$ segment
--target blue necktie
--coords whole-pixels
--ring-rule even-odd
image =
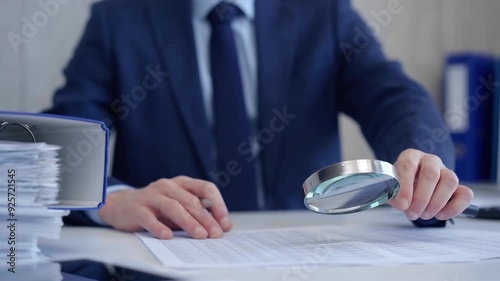
[[[232,211],[253,210],[257,209],[256,180],[256,162],[247,160],[252,156],[248,152],[240,153],[238,147],[244,143],[244,148],[248,149],[251,132],[244,99],[236,46],[230,24],[233,19],[243,15],[240,9],[233,5],[221,2],[206,16],[212,27],[212,33],[210,41],[210,60],[213,91],[213,103],[214,129],[218,159],[218,171],[210,175],[218,186],[229,210]]]

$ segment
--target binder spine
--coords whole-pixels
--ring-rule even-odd
[[[449,56],[446,64],[444,102],[445,108],[445,120],[448,126],[456,148],[456,160],[455,171],[462,182],[486,182],[491,181],[491,170],[492,138],[493,92],[489,83],[493,78],[494,58],[485,55],[464,53]]]

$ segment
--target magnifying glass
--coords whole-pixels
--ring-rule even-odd
[[[328,166],[316,172],[306,179],[303,185],[305,195],[304,202],[305,206],[310,210],[318,213],[327,214],[345,214],[352,213],[374,208],[384,204],[399,193],[400,186],[395,167],[391,164],[387,162],[378,160],[350,160]],[[476,205],[470,205],[462,214],[474,217],[478,215],[479,209]]]

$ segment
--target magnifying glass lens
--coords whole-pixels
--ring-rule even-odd
[[[345,175],[341,175],[327,179],[312,187],[307,193],[304,201],[307,207],[316,212],[328,214],[343,214],[356,212],[376,207],[385,203],[399,192],[399,181],[393,176],[377,172],[370,173],[357,173]]]
[[[307,178],[303,184],[304,194],[305,192],[304,204],[310,210],[318,213],[327,214],[343,214],[352,213],[374,208],[385,203],[398,194],[400,187],[396,172],[396,168],[391,164],[385,161],[365,159],[346,161],[334,164],[317,171]],[[479,211],[478,207],[474,205],[470,205],[462,214],[474,217],[478,215]]]

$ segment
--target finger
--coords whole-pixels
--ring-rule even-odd
[[[202,204],[199,198],[188,191],[180,187],[172,180],[169,186],[163,192],[166,196],[179,202],[189,213],[193,217],[203,226],[208,233],[210,237],[214,238],[221,237],[223,233],[222,228],[212,215]]]
[[[218,188],[212,183],[207,181],[185,177],[177,177],[173,179],[181,186],[198,197],[201,198],[208,199],[212,204],[210,211],[213,216],[222,228],[226,232],[232,228],[232,223],[229,218],[229,214],[226,206]]]
[[[415,178],[419,165],[420,160],[424,153],[413,149],[409,149],[402,152],[399,156],[397,160],[394,165],[396,169],[399,182],[400,182],[400,189],[398,195],[388,203],[399,210],[403,211],[407,210],[411,203],[413,198],[413,194]]]
[[[429,203],[423,212],[420,218],[427,220],[433,218],[440,210],[444,208],[456,190],[459,182],[458,178],[454,172],[448,169],[442,169],[440,178],[436,188]]]
[[[150,233],[157,238],[162,239],[169,239],[173,237],[173,233],[169,228],[159,221],[152,211],[146,208],[142,207],[143,208],[137,208],[137,218],[139,225]]]
[[[457,216],[461,214],[471,203],[474,196],[473,191],[463,185],[459,185],[457,189],[453,195],[452,198],[441,211],[438,212],[435,217],[440,220],[446,220]]]
[[[410,220],[415,220],[419,218],[429,203],[432,197],[441,176],[441,170],[445,167],[440,159],[440,158],[434,155],[426,154],[421,158],[416,178],[417,180],[413,194],[413,198],[409,207],[405,212]]]
[[[162,195],[156,197],[151,199],[150,203],[152,207],[158,210],[159,214],[165,218],[170,220],[179,227],[189,234],[191,237],[199,239],[203,238],[207,238],[208,234],[201,224],[187,211],[181,203],[175,200]]]

